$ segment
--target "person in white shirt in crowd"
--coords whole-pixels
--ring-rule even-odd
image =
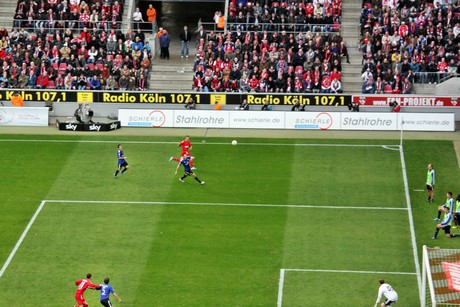
[[[140,11],[139,7],[136,7],[135,12],[134,12],[132,17],[134,25],[134,30],[138,30],[140,26],[139,25],[140,22],[144,22],[143,20],[142,13]]]
[[[334,78],[331,83],[331,87],[330,88],[332,93],[336,94],[341,93],[343,92],[341,82],[336,78]]]

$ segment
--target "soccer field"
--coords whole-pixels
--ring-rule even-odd
[[[238,146],[232,146],[229,139],[207,138],[192,138],[198,176],[207,183],[200,185],[189,177],[182,184],[174,174],[176,163],[167,163],[170,156],[179,154],[178,138],[126,137],[0,136],[4,157],[2,194],[4,198],[0,220],[2,227],[0,251],[0,306],[70,306],[74,304],[75,281],[92,272],[94,283],[100,283],[107,276],[126,306],[368,306],[375,304],[379,278],[387,279],[399,293],[401,306],[419,306],[418,257],[421,245],[429,244],[434,225],[432,219],[436,209],[424,202],[423,186],[427,163],[434,162],[440,175],[440,188],[456,191],[459,173],[451,142],[406,141],[403,155],[395,141],[366,141],[239,139]],[[114,178],[117,143],[122,143],[131,169],[122,177]],[[88,290],[85,296],[90,306],[99,305],[99,292]],[[441,235],[436,245],[452,248],[459,243],[445,240]],[[444,202],[444,192],[438,191],[437,200]]]

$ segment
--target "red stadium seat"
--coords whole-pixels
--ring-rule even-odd
[[[391,86],[392,85],[386,84],[383,89],[384,93],[390,94],[393,93],[393,90]]]
[[[339,31],[340,29],[340,22],[333,22],[333,26],[332,27],[333,31]]]
[[[59,71],[64,71],[68,68],[67,67],[66,63],[60,63],[59,66]]]
[[[59,70],[59,65],[56,63],[52,63],[52,68],[53,66],[54,70]]]
[[[101,70],[103,70],[103,64],[101,63],[97,63],[97,67]]]
[[[87,64],[90,70],[93,70],[94,68],[94,64],[93,63],[89,63]]]

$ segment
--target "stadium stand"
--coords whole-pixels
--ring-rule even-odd
[[[19,88],[58,88],[88,90],[110,89],[115,90],[120,88],[119,79],[123,76],[128,80],[126,90],[146,90],[148,86],[147,78],[149,74],[151,63],[151,49],[141,30],[122,33],[121,29],[124,0],[114,1],[106,0],[102,3],[98,1],[82,1],[66,0],[60,1],[52,0],[39,2],[19,0],[15,11],[12,32],[4,28],[0,33],[0,83],[2,87]]]
[[[284,2],[272,1],[270,8],[267,3],[262,7],[259,2],[238,1],[229,5],[227,28],[225,32],[204,31],[202,27],[196,31],[198,48],[194,65],[194,79],[192,87],[194,91],[235,92],[269,92],[320,93],[342,92],[341,80],[342,58],[349,62],[347,49],[340,34],[341,10],[342,5],[341,0],[332,1],[294,2]],[[218,25],[222,13],[217,12],[214,19]]]
[[[413,83],[430,84],[443,82],[446,78],[457,77],[460,72],[460,18],[460,1],[444,1],[436,0],[432,2],[423,0],[409,0],[405,1],[389,0],[364,0],[360,20],[362,37],[360,47],[363,58],[362,74],[363,84],[363,93],[367,92],[365,88],[370,87],[377,92],[400,94],[413,94]],[[373,80],[381,80],[378,85],[367,78],[372,75]]]

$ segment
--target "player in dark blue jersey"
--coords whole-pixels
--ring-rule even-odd
[[[128,170],[129,166],[124,155],[124,153],[122,149],[122,145],[120,144],[118,144],[118,149],[117,153],[118,161],[118,167],[114,175],[116,177],[120,172],[120,175],[123,175],[124,172]]]
[[[116,297],[119,302],[122,302],[121,298],[116,294],[113,288],[109,283],[110,279],[109,278],[105,278],[104,280],[104,284],[99,285],[101,286],[100,290],[101,292],[100,297],[100,301],[103,306],[107,307],[111,307],[113,306],[110,300],[110,294],[112,294]]]
[[[187,156],[187,154],[183,154],[180,162],[177,166],[175,171],[175,175],[176,175],[178,170],[181,165],[185,168],[184,169],[185,174],[178,180],[185,183],[184,179],[189,176],[191,176],[202,185],[206,183],[205,182],[200,180],[196,175],[191,169],[191,165],[190,164],[191,160],[195,157]]]

